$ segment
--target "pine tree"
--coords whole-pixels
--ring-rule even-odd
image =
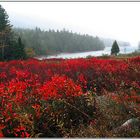
[[[111,50],[111,55],[117,55],[119,52],[120,50],[117,42],[116,39],[113,43]]]
[[[25,48],[24,50],[25,47],[23,43],[22,42],[21,38],[19,36],[17,44],[17,48],[18,52],[17,51],[18,55],[18,58],[16,59],[25,59],[26,57]]]
[[[0,5],[0,60],[3,60],[7,58],[5,51],[5,49],[9,47],[11,42],[9,41],[11,41],[12,33],[11,29],[12,25],[11,27],[10,22],[8,19],[9,18],[4,8]]]
[[[12,26],[10,25],[10,21],[7,19],[9,18],[4,8],[3,9],[1,5],[0,6],[0,60],[7,60],[20,59],[24,59],[26,58],[26,54],[24,48],[24,44],[22,42],[20,36],[18,39],[14,38],[14,35],[12,31]]]
[[[0,32],[6,29],[10,29],[11,31],[11,27],[10,22],[8,19],[9,17],[6,12],[4,8],[0,5]]]
[[[21,59],[26,59],[26,54],[24,48],[24,43],[23,45],[22,41],[20,37],[18,37],[17,41],[13,41],[10,47],[10,52],[8,56],[8,59],[6,60],[11,60],[18,59],[16,60]]]

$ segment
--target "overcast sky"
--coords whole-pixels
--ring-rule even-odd
[[[24,23],[27,28],[33,25],[39,27],[49,29],[47,28],[57,29],[61,29],[65,28],[74,32],[82,33],[104,37],[117,39],[121,40],[128,41],[133,44],[137,45],[140,40],[140,2],[0,2],[0,4],[4,7],[8,14],[12,25],[19,26],[23,26]]]

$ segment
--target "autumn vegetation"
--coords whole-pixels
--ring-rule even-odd
[[[58,59],[42,60],[40,61],[35,59],[21,60],[15,60],[7,62],[0,62],[0,128],[0,136],[3,137],[140,137],[139,127],[122,130],[118,128],[129,119],[134,118],[139,119],[140,113],[139,105],[140,107],[140,57],[134,57],[129,59],[109,59],[93,58],[81,59],[83,58],[75,59]]]

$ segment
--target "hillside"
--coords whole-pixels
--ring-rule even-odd
[[[77,52],[94,51],[103,50],[105,47],[102,41],[97,37],[95,37],[87,35],[82,35],[77,33],[73,33],[65,30],[65,29],[61,31],[53,31],[55,30],[44,31],[39,28],[33,29],[27,29],[15,28],[14,31],[15,32],[17,36],[21,36],[26,48],[32,48],[35,53],[35,55],[44,55],[61,53],[66,52],[72,53],[73,52]]]

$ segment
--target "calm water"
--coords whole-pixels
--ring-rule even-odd
[[[38,57],[38,59],[42,60],[42,59],[57,58],[81,58],[79,57],[84,58],[88,56],[88,55],[95,56],[101,56],[105,54],[106,54],[110,55],[111,49],[111,47],[106,47],[104,50],[98,51],[82,52],[78,53],[63,53],[56,55],[46,56]],[[123,47],[125,46],[120,46],[120,53],[125,54],[127,54],[133,52],[139,48],[136,46],[127,46]]]

